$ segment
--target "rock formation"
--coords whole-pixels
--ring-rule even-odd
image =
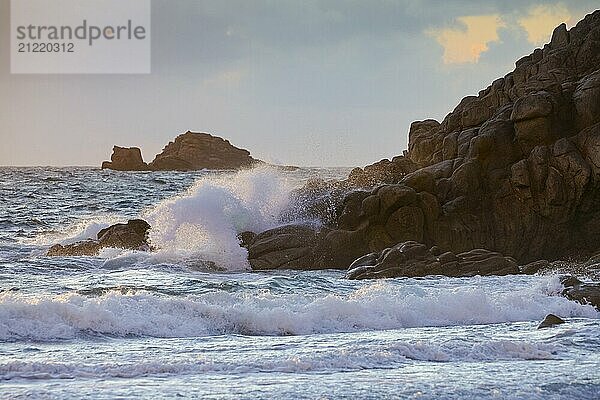
[[[47,253],[48,256],[83,256],[81,255],[93,256],[97,255],[101,249],[110,247],[144,251],[151,250],[148,241],[148,233],[150,226],[146,221],[139,219],[133,219],[124,224],[115,224],[98,232],[96,239],[90,239],[71,244],[65,245],[58,244],[51,246]]]
[[[227,140],[206,133],[188,132],[178,136],[174,141],[167,144],[161,153],[149,164],[143,162],[140,150],[134,147],[130,148],[114,147],[110,162],[103,162],[102,168],[126,171],[151,170],[156,171],[160,170],[167,171],[173,170],[180,171],[185,171],[207,169],[237,169],[251,166],[261,162],[253,158],[247,150],[235,147]]]
[[[113,153],[111,156],[111,161],[104,161],[102,164],[102,169],[111,169],[121,171],[142,171],[148,169],[148,165],[143,161],[141,151],[138,147],[124,148],[126,147],[113,146]]]
[[[409,277],[417,277],[429,275],[442,275],[458,277],[481,275],[498,275],[519,274],[520,271],[514,259],[505,257],[500,254],[482,249],[477,249],[457,254],[450,252],[442,252],[436,247],[429,249],[423,244],[412,241],[407,241],[377,253],[370,253],[354,261],[348,269],[347,278],[352,279],[368,279],[400,276]]]
[[[333,217],[325,221],[326,228],[315,234],[316,242],[306,242],[307,233],[303,231],[298,245],[290,238],[282,242],[287,248],[304,249],[299,260],[313,260],[312,268],[346,268],[356,259],[366,254],[381,252],[407,241],[421,242],[426,250],[434,246],[457,255],[476,249],[485,249],[513,258],[520,264],[542,259],[553,260],[560,258],[588,256],[600,248],[600,13],[596,10],[568,32],[564,24],[556,28],[550,43],[517,61],[515,70],[495,81],[476,96],[465,97],[442,122],[431,120],[413,122],[410,128],[408,151],[390,161],[385,160],[364,169],[355,169],[346,182],[346,192],[334,205],[320,208],[334,211]],[[274,245],[252,254],[256,265],[275,265],[269,262],[280,249],[274,236],[268,242]],[[400,275],[410,272],[400,260],[393,269]],[[282,267],[302,267],[298,261],[287,261]],[[375,264],[390,269],[392,264]],[[454,273],[443,269],[435,273]],[[425,261],[434,255],[423,254]],[[322,185],[330,190],[336,185]],[[316,204],[311,209],[320,209]]]

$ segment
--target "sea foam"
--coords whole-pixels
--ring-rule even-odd
[[[469,325],[541,320],[549,312],[566,318],[575,317],[600,318],[600,313],[589,305],[582,305],[548,291],[548,282],[558,278],[540,277],[542,282],[530,287],[500,292],[492,285],[480,288],[471,286],[414,288],[414,284],[401,284],[397,281],[370,282],[346,293],[321,293],[313,296],[300,289],[296,292],[284,293],[272,293],[268,290],[235,292],[217,291],[196,295],[170,296],[141,290],[111,291],[96,297],[89,297],[71,292],[60,295],[32,295],[10,292],[0,293],[0,340],[48,340],[77,338],[92,334],[123,336],[188,337],[228,334],[261,335],[296,335],[394,329],[412,327]]]

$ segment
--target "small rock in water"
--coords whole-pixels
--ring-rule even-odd
[[[548,314],[544,319],[538,326],[538,329],[541,329],[546,328],[565,323],[565,321],[561,318],[553,314]]]

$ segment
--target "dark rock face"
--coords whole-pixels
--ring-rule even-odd
[[[144,163],[139,147],[126,148],[115,146],[111,158],[111,162],[106,161],[102,163],[102,168],[126,171],[137,171],[146,170],[185,171],[207,169],[237,169],[254,165],[261,162],[251,157],[247,150],[235,147],[227,140],[205,133],[199,133],[189,131],[178,136],[174,141],[167,144],[161,153],[149,164]]]
[[[592,304],[596,309],[600,310],[600,283],[585,283],[572,276],[565,276],[561,278],[561,282],[565,287],[561,294],[571,300],[576,301],[582,304]]]
[[[569,32],[560,26],[555,32],[553,41],[518,61],[514,71],[495,81],[478,95],[465,98],[441,123],[433,120],[415,122],[410,127],[408,152],[393,161],[383,161],[352,173],[348,180],[357,188],[341,199],[334,223],[327,225],[332,229],[315,251],[315,261],[320,268],[345,268],[362,255],[381,251],[406,241],[416,241],[428,247],[437,246],[457,254],[481,247],[511,257],[523,265],[539,259],[553,260],[568,257],[585,257],[596,251],[600,242],[600,116],[598,109],[600,102],[600,10],[589,15]],[[378,173],[366,174],[373,167]]]
[[[561,324],[565,323],[565,321],[561,318],[553,314],[548,314],[544,319],[538,326],[537,328],[540,329],[552,327]]]
[[[314,268],[314,261],[313,248],[317,245],[318,239],[318,234],[312,227],[303,225],[287,225],[263,232],[255,236],[247,245],[249,262],[253,270],[290,269],[295,269],[306,270]]]
[[[58,244],[51,246],[47,253],[48,256],[79,256],[83,255],[94,256],[98,254],[101,249],[109,247],[145,251],[151,250],[147,240],[150,226],[146,221],[139,219],[133,219],[124,224],[116,224],[102,230],[97,235],[97,239],[90,239],[72,244],[64,245]]]
[[[166,146],[161,153],[156,156],[149,166],[153,170],[184,170],[217,169],[237,169],[251,166],[259,161],[251,157],[247,150],[238,148],[232,145],[227,140],[205,133],[188,132],[180,135]]]
[[[143,161],[141,150],[136,147],[126,148],[117,146],[113,146],[113,153],[111,156],[111,161],[106,161],[102,163],[102,169],[110,169],[122,171],[142,171],[148,169],[148,165]]]
[[[417,277],[429,275],[441,275],[457,277],[480,275],[498,275],[519,274],[520,272],[514,259],[505,257],[498,253],[482,249],[477,249],[457,254],[450,252],[442,252],[436,247],[430,249],[423,244],[413,241],[407,241],[386,249],[378,253],[370,253],[356,260],[350,265],[346,277],[350,279],[365,279],[403,277]]]

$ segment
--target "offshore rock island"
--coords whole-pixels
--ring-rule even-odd
[[[102,162],[102,169],[110,169],[122,171],[189,171],[205,169],[223,170],[247,168],[262,162],[253,158],[248,150],[238,148],[232,145],[229,141],[211,134],[187,131],[165,146],[161,153],[157,155],[153,161],[148,164],[143,160],[140,149],[136,147],[129,148],[114,146],[111,161]]]

